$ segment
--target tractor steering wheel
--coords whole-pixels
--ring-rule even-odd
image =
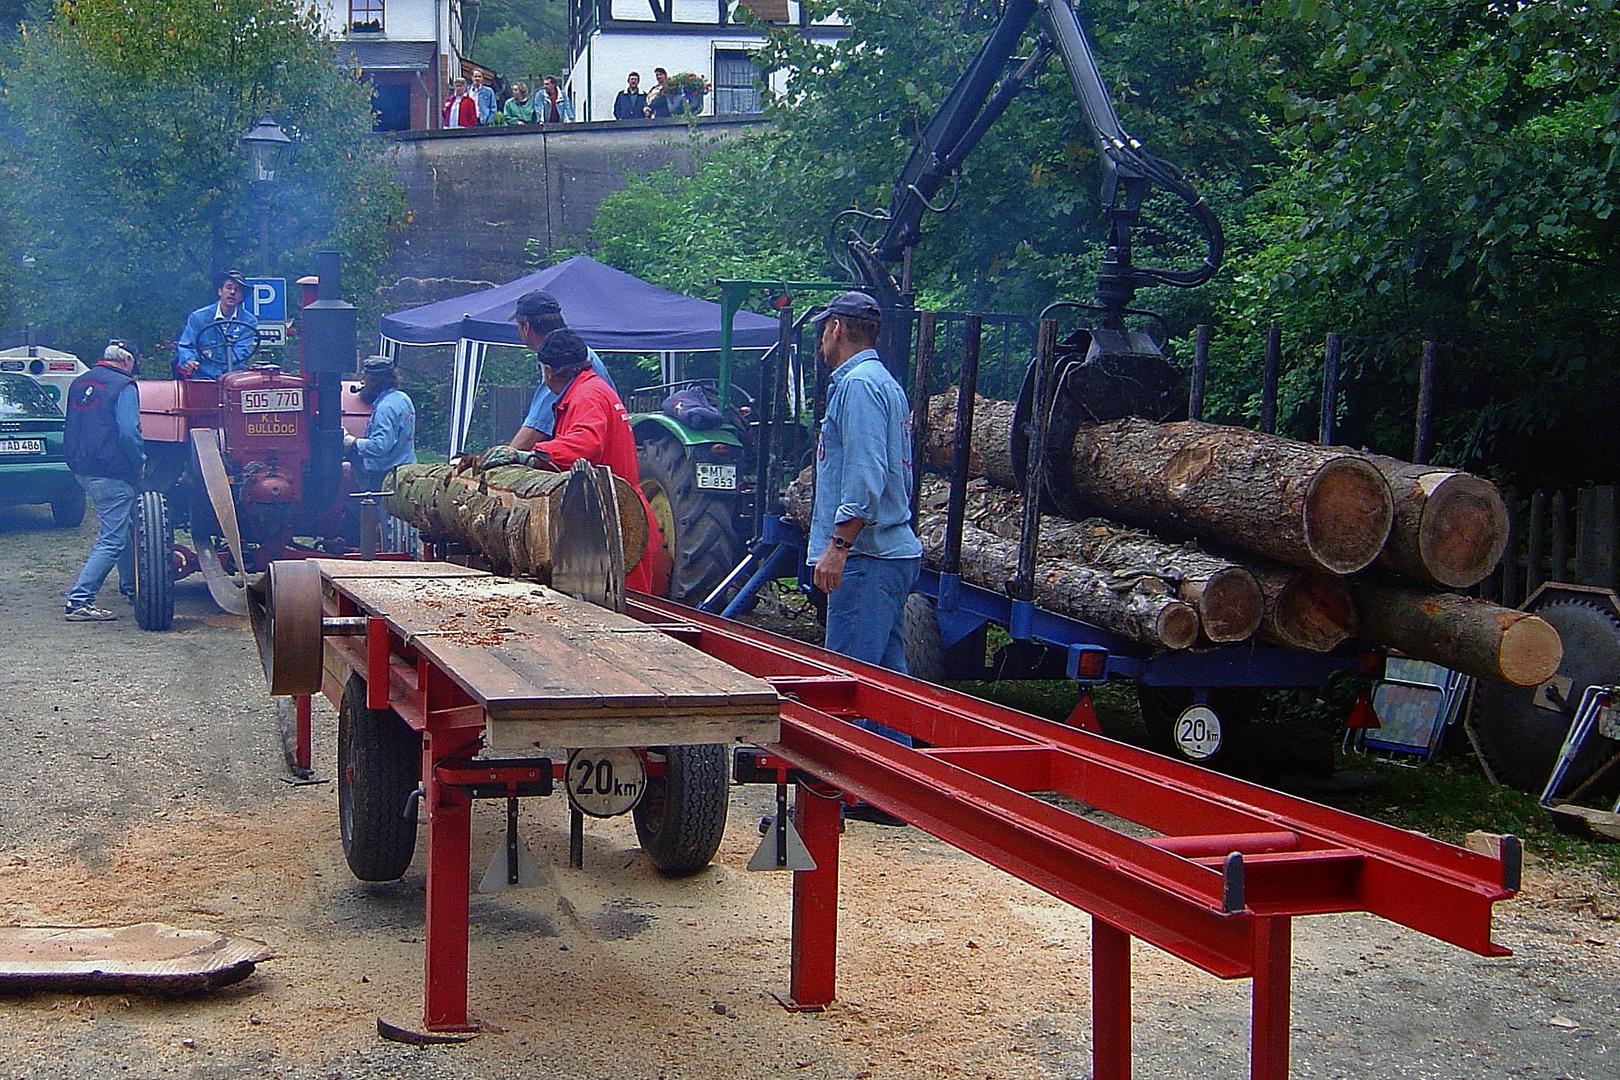
[[[214,320],[198,331],[194,345],[199,357],[220,364],[228,371],[244,367],[260,351],[260,343],[256,328],[244,320],[232,317]],[[242,355],[237,351],[246,346],[250,346],[249,351]]]

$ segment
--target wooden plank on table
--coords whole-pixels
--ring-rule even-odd
[[[323,577],[333,580],[384,578],[417,579],[446,578],[489,578],[494,576],[486,571],[444,562],[424,562],[400,560],[361,560],[313,559]]]
[[[491,720],[577,720],[597,723],[638,721],[644,729],[659,718],[689,718],[700,710],[733,729],[738,716],[775,722],[778,698],[769,684],[730,667],[636,620],[569,598],[537,584],[493,577],[475,580],[444,578],[347,578],[332,581],[333,587],[378,618],[444,671],[485,708]],[[667,742],[670,725],[661,726]]]

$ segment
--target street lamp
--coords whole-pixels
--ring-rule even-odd
[[[248,156],[250,182],[258,197],[259,221],[259,260],[262,273],[268,274],[270,270],[269,245],[269,218],[271,194],[281,168],[287,161],[293,145],[292,140],[267,111],[258,123],[241,137],[240,141]]]

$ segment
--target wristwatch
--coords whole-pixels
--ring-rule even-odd
[[[853,542],[835,534],[831,538],[831,543],[834,548],[841,550],[845,550],[849,549],[853,546]]]

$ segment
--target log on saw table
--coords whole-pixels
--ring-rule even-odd
[[[382,619],[392,634],[443,672],[485,710],[487,747],[497,752],[586,747],[732,743],[767,744],[779,739],[779,697],[773,687],[677,640],[662,629],[532,583],[503,578],[444,563],[412,563],[407,577],[396,563],[313,560],[320,568],[330,607],[342,596],[363,614]],[[354,667],[353,646],[334,636],[325,643],[323,689],[334,698]]]

